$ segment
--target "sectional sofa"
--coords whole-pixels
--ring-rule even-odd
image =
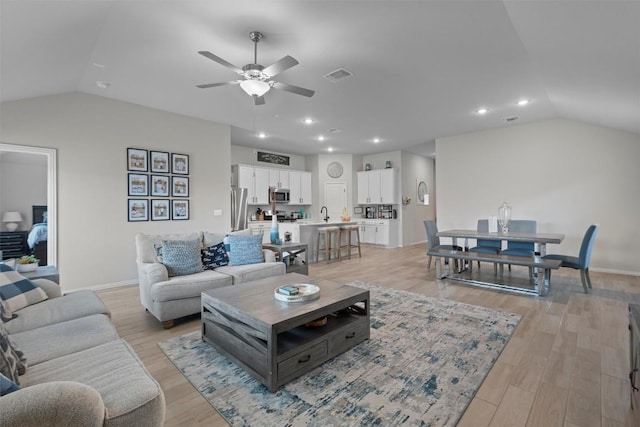
[[[274,276],[286,274],[286,267],[284,263],[275,261],[275,255],[270,250],[261,250],[261,235],[250,236],[250,230],[240,232],[223,234],[219,233],[201,232],[178,234],[151,235],[140,233],[135,236],[140,297],[142,305],[167,328],[173,327],[174,319],[201,312],[200,295],[204,291]],[[192,269],[171,274],[171,269],[167,267],[166,253],[162,253],[163,244],[173,242],[196,242],[196,253],[179,261],[180,266],[193,265]],[[228,264],[208,269],[200,263],[201,250],[225,245],[230,257]],[[249,245],[236,250],[242,252],[240,257],[234,257],[234,241]],[[257,251],[259,256],[251,258],[243,256]],[[224,241],[229,238],[231,242]]]
[[[165,401],[161,387],[147,371],[131,347],[119,337],[110,320],[110,313],[98,296],[90,291],[78,291],[62,296],[59,285],[46,279],[38,279],[31,281],[46,292],[47,299],[16,311],[17,317],[5,322],[0,321],[0,326],[27,358],[26,372],[19,376],[20,389],[0,397],[0,423],[1,427],[20,426],[163,426],[165,414]]]

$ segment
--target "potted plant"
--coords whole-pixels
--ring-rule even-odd
[[[17,272],[26,272],[35,271],[38,267],[39,263],[39,259],[38,259],[33,255],[25,255],[18,259],[17,264]]]

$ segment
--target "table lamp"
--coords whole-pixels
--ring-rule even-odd
[[[9,211],[4,213],[2,220],[6,225],[6,229],[9,231],[16,231],[18,227],[18,223],[24,221],[20,213],[21,212],[13,211]]]

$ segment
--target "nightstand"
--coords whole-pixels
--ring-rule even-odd
[[[18,258],[28,253],[27,238],[28,231],[4,231],[0,233],[0,251],[2,251],[2,259]]]

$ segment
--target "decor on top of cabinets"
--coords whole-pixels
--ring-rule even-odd
[[[417,205],[425,205],[423,206],[429,205],[429,196],[428,187],[426,183],[426,180],[418,178],[417,183]]]
[[[290,157],[288,156],[271,153],[257,151],[257,161],[274,164],[283,165],[290,165]]]
[[[392,167],[391,165],[391,161],[389,160],[387,160],[385,164],[385,168],[387,168],[387,169]]]

